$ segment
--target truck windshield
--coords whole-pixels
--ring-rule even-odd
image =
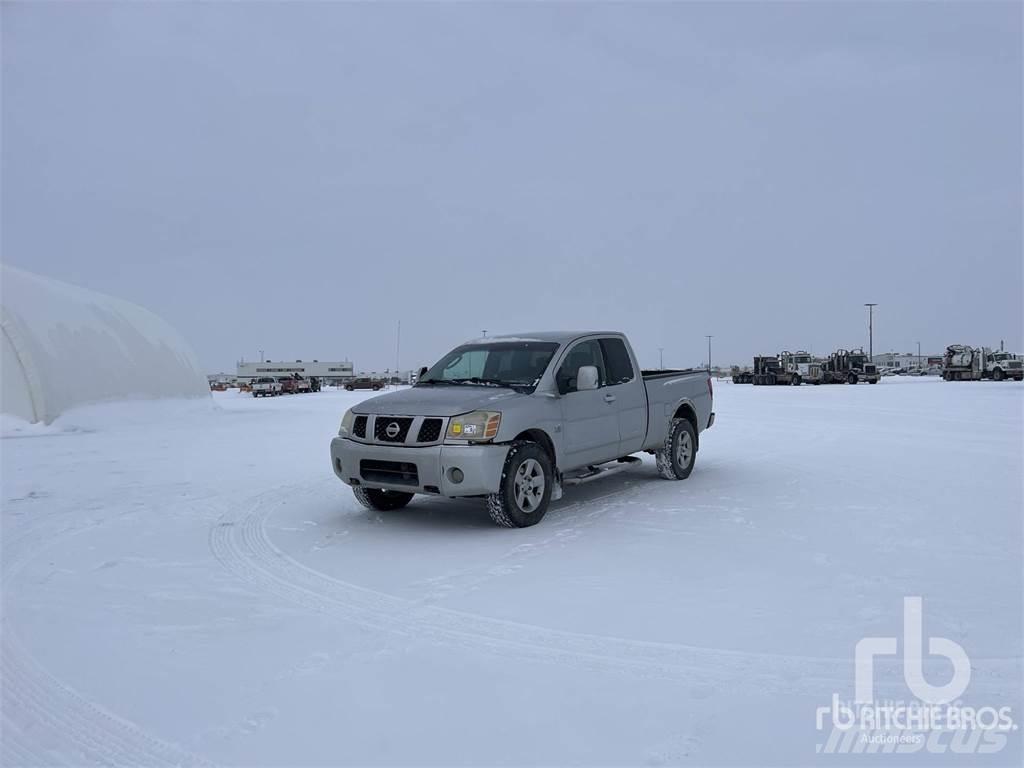
[[[419,381],[416,385],[452,384],[457,385],[500,386],[518,388],[531,388],[535,387],[559,345],[552,342],[524,341],[496,341],[474,343],[461,346],[451,351],[433,366]]]

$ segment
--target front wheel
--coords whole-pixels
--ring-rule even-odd
[[[554,483],[553,468],[549,455],[539,444],[526,441],[517,441],[511,446],[503,467],[499,492],[487,496],[488,511],[493,521],[503,527],[527,527],[538,523],[544,516],[548,507]]]
[[[1004,378],[1004,373],[1002,369],[996,368],[993,373],[993,379],[997,381],[1002,381]]]
[[[694,428],[690,421],[684,418],[675,418],[670,423],[669,433],[662,446],[656,453],[656,462],[659,473],[663,478],[671,480],[680,480],[685,479],[690,475],[695,461],[697,440]]]
[[[857,374],[851,373],[848,375],[847,382],[849,384],[854,385],[858,383],[858,379]]]
[[[791,380],[791,385],[794,386],[800,386],[802,382],[801,378],[799,375],[795,375]]]
[[[353,492],[357,500],[366,508],[378,511],[390,511],[405,507],[413,497],[412,493],[369,488],[354,486]]]
[[[346,385],[345,387],[346,391],[352,392],[354,389],[355,388],[351,385]]]

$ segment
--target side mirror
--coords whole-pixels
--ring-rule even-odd
[[[594,390],[598,388],[598,370],[596,366],[582,366],[578,369],[577,376],[577,391]]]

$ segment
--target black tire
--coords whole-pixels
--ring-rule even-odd
[[[802,382],[800,375],[794,375],[790,382],[792,386],[800,386]]]
[[[346,385],[345,388],[348,392],[354,391],[354,387],[351,385]]]
[[[697,449],[697,437],[693,426],[687,418],[675,418],[670,423],[669,432],[663,445],[656,453],[656,463],[660,476],[669,480],[682,480],[688,478],[693,468],[695,462]],[[685,441],[688,441],[689,451],[685,450]]]
[[[847,378],[847,383],[855,386],[858,382],[858,378],[856,374],[851,372]]]
[[[541,445],[528,441],[515,441],[509,449],[502,472],[500,490],[487,496],[487,506],[491,519],[499,526],[520,528],[535,525],[544,517],[548,508],[554,483],[554,473],[551,458]],[[543,488],[536,494],[536,481],[540,475],[543,480]],[[540,473],[527,475],[528,472]]]
[[[775,374],[769,374],[767,377],[766,384],[773,386],[777,384],[777,378]]]
[[[405,507],[413,497],[412,493],[370,488],[355,485],[353,492],[357,500],[368,509],[379,511],[390,511]]]
[[[378,391],[380,390],[380,386],[379,385],[375,385],[372,387],[372,391]]]
[[[874,378],[872,379],[870,379],[869,382],[871,384],[877,384],[879,380],[880,379]]]
[[[993,379],[997,381],[1002,381],[1005,375],[1002,369],[996,368],[993,372]]]

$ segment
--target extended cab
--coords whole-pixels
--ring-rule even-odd
[[[633,454],[643,451],[656,455],[658,472],[667,479],[685,479],[693,469],[701,432],[714,424],[711,379],[705,370],[641,370],[625,335],[613,332],[546,332],[475,340],[457,347],[421,375],[413,388],[368,399],[346,412],[330,449],[334,472],[365,506],[381,511],[404,507],[416,493],[485,498],[492,518],[500,525],[523,528],[541,521],[552,499],[560,498],[563,486],[587,481],[640,462]]]

